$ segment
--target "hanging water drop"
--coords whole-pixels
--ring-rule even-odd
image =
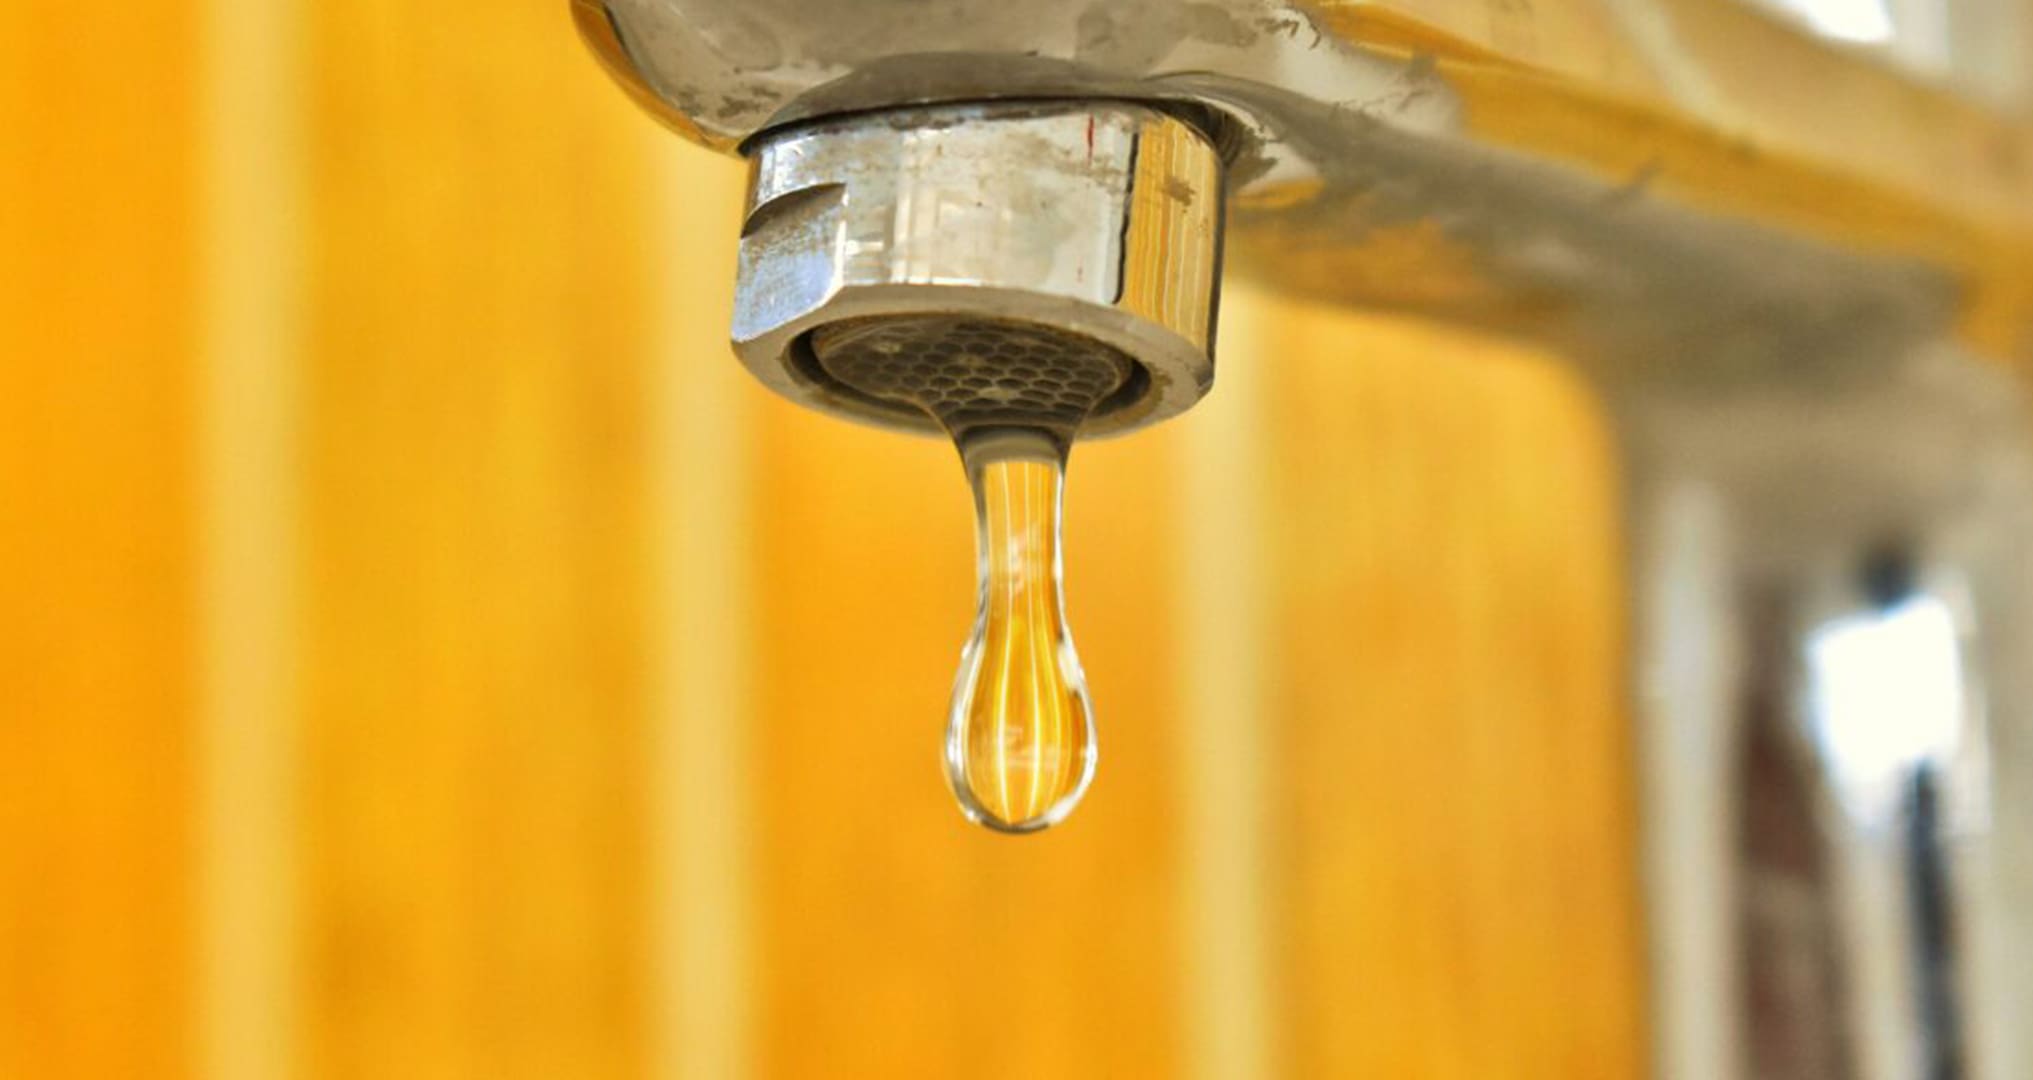
[[[962,657],[947,719],[944,758],[949,782],[966,817],[999,832],[1034,832],[1061,821],[1076,805],[1093,775],[1096,758],[1095,727],[1082,669],[1068,629],[1062,596],[1061,517],[1064,474],[1069,447],[1083,423],[1131,380],[1134,365],[1122,353],[1089,338],[1028,324],[927,314],[829,326],[813,337],[814,354],[829,375],[860,394],[921,410],[949,433],[959,450],[975,500],[978,612]]]
[[[1030,832],[1058,823],[1075,807],[1092,777],[1096,760],[1094,726],[1084,675],[1064,617],[1060,541],[1065,449],[1050,433],[1033,429],[992,429],[964,434],[958,442],[974,496],[977,532],[978,611],[954,687],[945,747],[948,780],[968,819],[1001,831]]]

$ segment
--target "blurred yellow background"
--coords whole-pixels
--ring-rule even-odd
[[[1102,768],[1084,807],[1060,830],[1017,841],[963,825],[936,758],[952,666],[972,612],[970,505],[952,448],[847,426],[775,401],[737,369],[724,342],[742,169],[660,132],[602,77],[573,34],[564,2],[22,2],[0,35],[0,1077],[1633,1077],[1647,1052],[1622,700],[1620,547],[1608,435],[1587,393],[1533,352],[1410,322],[1305,308],[1229,283],[1217,392],[1190,416],[1148,434],[1075,452],[1068,499],[1069,606],[1101,723]]]

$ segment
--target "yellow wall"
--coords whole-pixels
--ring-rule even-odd
[[[0,1075],[31,1077],[174,1075],[193,1049],[192,879],[197,831],[192,812],[197,646],[194,628],[195,371],[195,119],[187,93],[197,29],[192,13],[164,3],[85,18],[71,4],[39,3],[9,10],[0,40],[0,391]]]
[[[735,368],[723,343],[740,168],[674,144],[606,84],[573,38],[563,3],[140,3],[110,7],[27,0],[0,49],[0,1077],[1143,1076],[1627,1077],[1644,1054],[1610,452],[1593,406],[1541,356],[1411,323],[1313,310],[1236,288],[1224,320],[1222,387],[1199,411],[1159,431],[1077,451],[1069,491],[1069,604],[1101,721],[1102,770],[1087,803],[1061,831],[1015,842],[964,827],[941,786],[935,752],[948,681],[972,602],[967,501],[951,450],[836,423],[773,401]]]

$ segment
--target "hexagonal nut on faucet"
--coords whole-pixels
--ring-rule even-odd
[[[753,174],[740,248],[733,341],[741,361],[770,388],[795,402],[864,422],[926,432],[983,410],[1071,419],[1082,437],[1125,432],[1179,414],[1210,388],[1222,225],[1222,162],[1211,140],[1196,127],[1160,109],[1115,101],[1048,101],[914,107],[817,121],[760,136],[750,147]]]

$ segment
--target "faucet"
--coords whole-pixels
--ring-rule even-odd
[[[627,93],[682,137],[753,163],[739,255],[734,352],[767,386],[796,402],[859,421],[910,431],[1078,405],[1081,437],[1129,433],[1187,410],[1211,390],[1221,263],[1277,290],[1339,304],[1416,313],[1549,346],[1588,378],[1612,418],[1625,460],[1630,652],[1655,1077],[1684,1080],[1894,1077],[2018,1080],[2033,1068],[2033,521],[2033,445],[2017,364],[2033,358],[2033,130],[1851,50],[1834,49],[1739,3],[1504,4],[1337,0],[571,0],[580,33]],[[932,353],[982,357],[984,374],[888,362]]]

